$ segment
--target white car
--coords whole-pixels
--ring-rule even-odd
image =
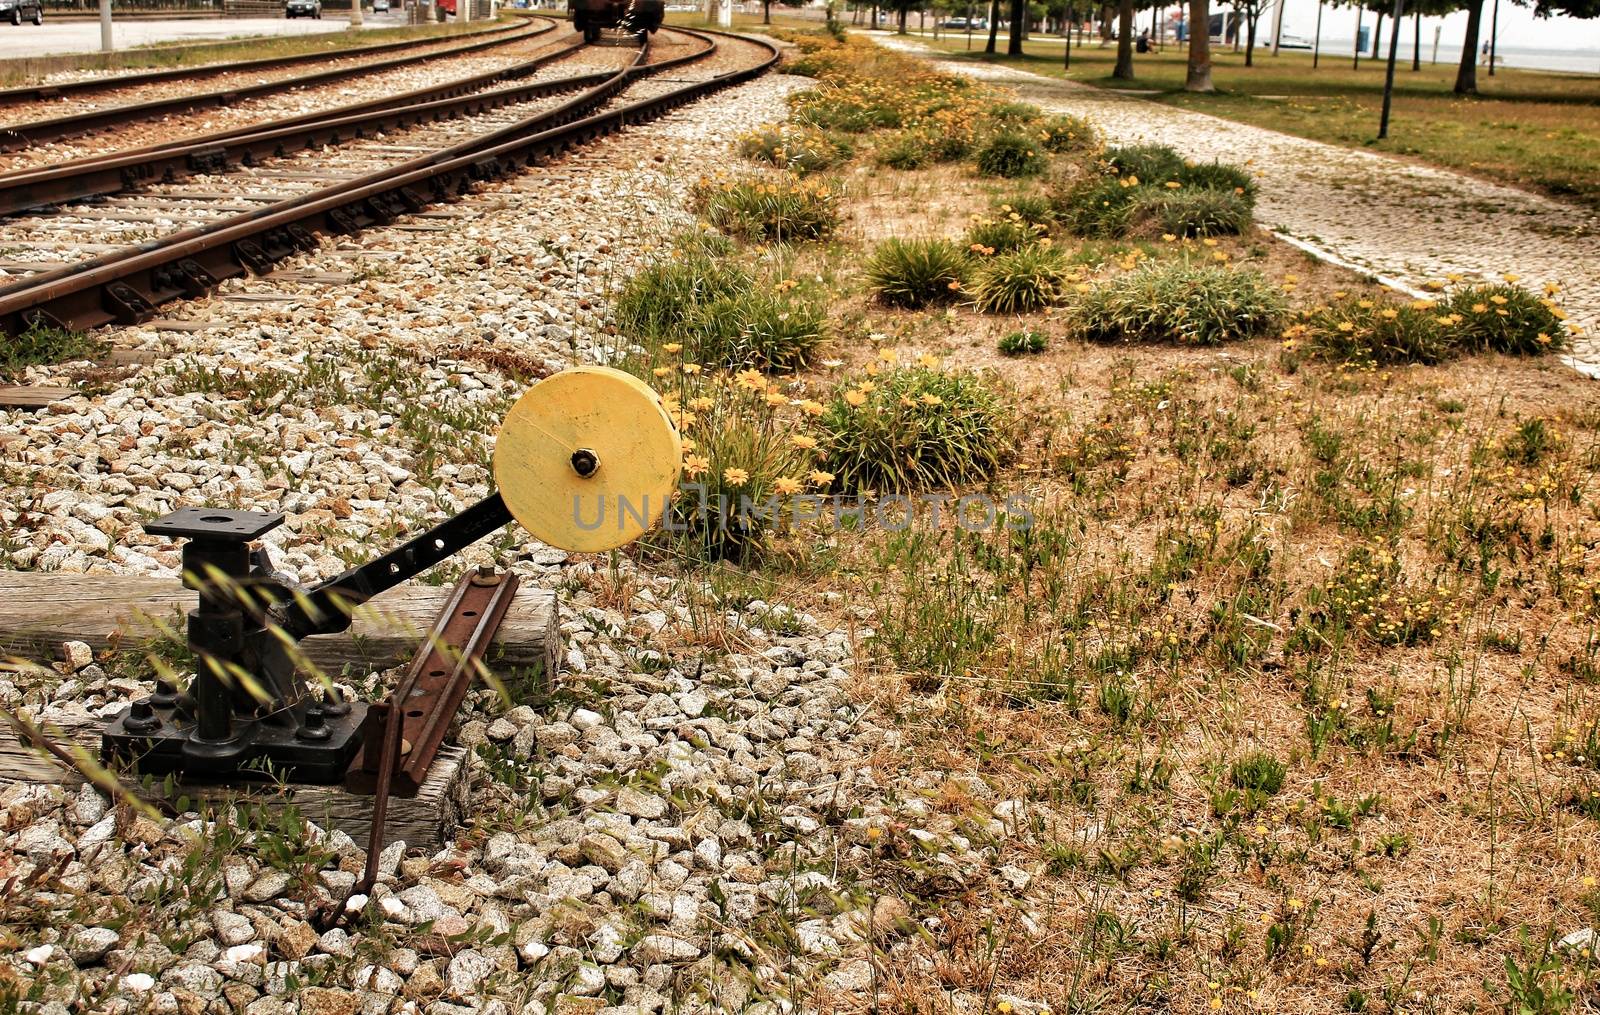
[[[373,5],[374,13],[386,13],[390,11],[390,4],[389,0],[374,0]]]

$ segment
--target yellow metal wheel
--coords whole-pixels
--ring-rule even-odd
[[[611,549],[635,540],[659,520],[669,503],[683,463],[680,438],[657,393],[639,379],[610,367],[586,366],[564,370],[534,385],[514,405],[501,426],[492,467],[502,497],[512,516],[536,539],[562,549],[589,553]]]

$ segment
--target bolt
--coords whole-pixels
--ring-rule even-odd
[[[324,741],[331,738],[332,732],[324,720],[320,707],[314,706],[307,709],[303,723],[296,732],[297,739],[307,741]]]
[[[150,697],[150,703],[158,707],[169,708],[177,703],[178,697],[175,689],[168,681],[159,679],[155,683],[155,691]]]
[[[161,719],[156,715],[154,707],[149,699],[141,699],[134,702],[123,722],[124,729],[129,732],[138,733],[149,732],[159,728],[162,724]]]
[[[595,452],[589,449],[579,449],[571,455],[570,462],[573,469],[581,478],[589,478],[596,472],[600,465],[598,457]]]

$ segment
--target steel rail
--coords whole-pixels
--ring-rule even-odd
[[[581,38],[555,44],[560,48],[512,67],[372,101],[188,139],[0,175],[0,215],[124,191],[148,182],[170,182],[192,175],[223,172],[311,147],[336,144],[375,133],[473,113],[586,85],[610,75],[604,72],[483,91],[485,85],[525,77],[581,48]]]
[[[552,31],[556,25],[553,21],[549,26],[528,26],[529,30],[427,53],[409,55],[380,61],[343,66],[304,75],[203,93],[159,99],[0,127],[0,152],[16,151],[34,144],[82,135],[106,126],[151,118],[165,114],[217,107],[253,97],[311,85],[332,83],[353,77],[385,71],[412,64],[461,55],[511,43]]]
[[[593,87],[552,109],[534,114],[508,126],[476,136],[394,166],[279,201],[261,208],[176,232],[141,245],[132,245],[80,262],[22,278],[0,288],[0,296],[48,284],[108,265],[114,265],[135,251],[154,248],[252,218],[271,214],[274,210],[323,196],[336,194],[389,174],[403,173],[417,166],[466,155],[529,131],[557,125],[578,119],[623,88],[636,70],[654,71],[699,58],[707,54],[709,50],[648,66],[642,66],[648,55],[648,46],[641,46],[630,65],[617,71],[584,77],[599,80]]]
[[[450,34],[384,43],[355,49],[314,52],[290,56],[261,58],[227,63],[204,64],[84,79],[73,81],[0,89],[0,106],[16,102],[56,98],[71,94],[83,94],[184,78],[199,80],[227,73],[245,73],[338,59],[358,57],[426,46],[453,39]],[[471,32],[455,33],[457,37],[478,38],[501,34],[519,26],[506,24]],[[125,18],[127,13],[119,13],[118,18]]]
[[[161,305],[174,299],[199,297],[225,280],[270,271],[279,260],[317,245],[317,235],[349,235],[465,193],[475,184],[538,163],[631,124],[647,122],[700,97],[760,75],[778,61],[778,48],[764,41],[738,37],[767,50],[767,58],[750,67],[723,73],[658,95],[585,116],[581,113],[621,90],[633,78],[705,57],[710,50],[646,66],[636,63],[599,88],[519,126],[523,129],[541,120],[559,124],[461,154],[458,145],[367,176],[50,273],[28,279],[0,295],[0,330],[13,335],[35,325],[82,330],[110,323],[135,323],[153,316]],[[675,30],[711,41],[706,33]]]

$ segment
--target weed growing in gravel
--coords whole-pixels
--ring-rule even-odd
[[[955,244],[943,239],[904,239],[893,238],[879,244],[865,264],[864,272],[868,285],[877,298],[892,306],[912,308],[953,301],[962,296],[963,284],[969,270],[967,258]]]
[[[1008,425],[1004,403],[988,381],[976,373],[940,369],[931,359],[914,366],[894,366],[838,387],[818,421],[822,456],[838,487],[850,493],[871,490],[907,491],[958,487],[993,475],[1009,450]]]
[[[30,366],[93,358],[104,354],[106,344],[82,334],[38,325],[34,325],[16,336],[0,341],[0,379],[12,379],[20,375],[23,369]]]
[[[1211,345],[1263,336],[1275,330],[1288,309],[1284,295],[1257,271],[1174,261],[1154,264],[1094,284],[1071,300],[1072,321],[1085,337],[1096,342],[1150,342],[1173,341],[1185,344]]]
[[[1106,149],[1099,162],[1104,172],[1070,180],[1056,192],[1055,203],[1064,224],[1078,236],[1109,238],[1140,232],[1196,236],[1238,234],[1249,226],[1254,204],[1254,185],[1248,173],[1237,167],[1220,163],[1189,164],[1174,150],[1157,144]]]
[[[714,227],[730,235],[753,241],[792,242],[820,239],[832,233],[839,225],[839,196],[833,186],[819,180],[776,176],[732,178],[720,174],[714,178],[702,177],[691,190],[691,207]]]
[[[1163,233],[1184,237],[1201,237],[1240,234],[1248,228],[1252,219],[1251,202],[1244,196],[1233,191],[1199,187],[1186,187],[1179,189],[1137,188],[1140,192],[1133,202],[1129,214],[1132,222],[1149,224]]]
[[[1040,140],[1046,150],[1053,153],[1087,152],[1097,149],[1101,143],[1098,132],[1088,120],[1073,115],[1062,114],[1052,116],[1033,126],[1040,132]]]

